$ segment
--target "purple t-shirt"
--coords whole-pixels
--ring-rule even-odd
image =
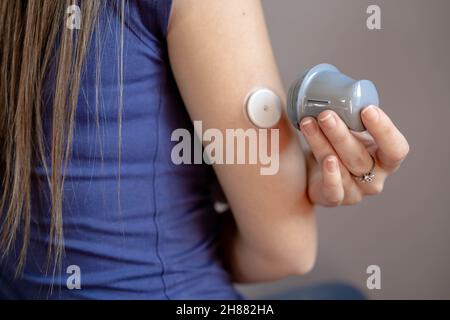
[[[120,174],[120,211],[118,190],[119,158],[118,76],[119,64],[120,22],[112,1],[108,1],[99,18],[99,27],[93,35],[82,78],[76,115],[72,156],[66,174],[63,208],[65,251],[61,271],[46,270],[49,225],[49,195],[44,168],[36,167],[33,179],[31,239],[24,275],[18,279],[13,278],[18,252],[14,253],[0,263],[0,298],[51,299],[240,299],[223,267],[218,250],[218,239],[220,220],[213,208],[210,186],[216,178],[211,168],[206,165],[175,165],[171,160],[171,151],[176,142],[171,142],[171,133],[178,128],[186,128],[192,132],[192,125],[172,75],[167,53],[166,34],[171,7],[171,0],[128,0],[126,8],[126,21],[124,30],[123,63],[124,72],[121,169]],[[52,91],[48,85],[44,97],[47,108],[44,117],[46,140],[51,143],[51,103]],[[96,60],[100,60],[97,77]],[[22,245],[18,239],[16,250]],[[77,279],[81,288],[77,290]]]

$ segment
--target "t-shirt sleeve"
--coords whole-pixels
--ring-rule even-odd
[[[162,40],[166,37],[170,18],[172,8],[173,0],[138,0],[137,3],[141,16],[146,26],[150,31],[153,34]]]
[[[171,13],[173,0],[154,0],[155,4],[155,9],[157,13],[158,11],[158,28],[160,31],[162,36],[166,38]]]

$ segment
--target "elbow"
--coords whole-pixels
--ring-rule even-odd
[[[302,276],[307,274],[311,272],[315,266],[317,255],[317,244],[316,239],[305,242],[302,244],[295,245],[285,252],[283,253],[284,257],[280,257],[278,261],[284,267],[280,268],[285,270],[283,276]]]
[[[317,255],[317,251],[315,243],[314,245],[310,246],[312,247],[306,249],[299,258],[295,260],[297,261],[292,261],[290,265],[291,269],[291,275],[303,276],[311,272],[314,268],[316,261]]]
[[[287,245],[287,250],[284,251],[284,257],[285,264],[289,267],[290,275],[306,275],[312,271],[316,263],[318,247],[317,234],[317,228],[315,219],[314,208],[313,206],[308,206],[308,210],[304,209],[302,219],[295,221],[298,223],[292,223],[286,231],[285,236],[288,240]]]
[[[312,205],[308,204],[302,207],[287,211],[283,214],[279,214],[276,219],[270,221],[270,223],[261,223],[256,237],[248,237],[249,232],[244,234],[248,236],[243,238],[244,233],[238,231],[233,252],[235,258],[230,260],[232,273],[235,281],[246,283],[273,281],[281,279],[289,276],[302,276],[307,274],[313,270],[316,261],[317,251],[317,234],[314,210]]]
[[[308,219],[304,219],[297,224],[295,223],[291,224],[284,234],[284,245],[278,248],[277,250],[280,255],[279,260],[285,267],[286,272],[288,276],[295,275],[305,275],[311,272],[315,265],[317,257],[317,249],[318,245],[317,236],[317,232],[313,208],[311,208]]]
[[[297,234],[292,234],[292,236],[285,235],[284,239],[289,239],[287,242],[281,243],[277,246],[274,246],[263,254],[265,257],[266,265],[271,272],[270,280],[275,280],[291,276],[302,276],[311,272],[315,266],[317,254],[317,242],[314,230],[309,230],[307,235],[303,234],[301,237]]]
[[[307,274],[313,270],[316,259],[316,245],[311,243],[301,249],[295,250],[292,247],[288,250],[285,248],[276,252],[270,252],[266,251],[262,253],[258,253],[255,259],[252,259],[253,262],[258,261],[252,269],[250,273],[247,273],[248,269],[244,267],[245,273],[238,269],[238,271],[232,269],[233,280],[238,283],[255,283],[271,281],[276,281],[291,276],[302,276]]]

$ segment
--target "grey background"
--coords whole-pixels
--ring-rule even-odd
[[[361,289],[373,299],[410,299],[425,298],[450,299],[450,125],[450,1],[446,0],[280,0],[263,0],[270,34],[286,90],[297,75],[307,68],[322,62],[331,63],[353,78],[373,80],[379,90],[381,106],[394,120],[410,142],[411,152],[400,170],[388,180],[382,195],[368,198],[356,206],[317,210],[319,229],[319,253],[315,270],[305,277],[293,277],[274,283],[239,287],[250,297],[259,297],[290,288],[336,280],[345,281]],[[373,263],[381,267],[381,290],[367,290],[366,285],[366,268]],[[368,30],[366,26],[366,9],[371,3],[381,7],[381,30]]]

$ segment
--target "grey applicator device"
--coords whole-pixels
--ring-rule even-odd
[[[316,117],[324,110],[332,110],[336,112],[349,128],[355,131],[365,131],[366,129],[361,120],[360,113],[363,108],[372,105],[379,106],[379,100],[376,88],[372,82],[368,80],[363,80],[357,81],[343,74],[335,67],[329,64],[319,64],[305,72],[304,75],[296,80],[291,87],[288,94],[287,109],[289,118],[295,127],[299,128],[300,121],[305,117],[309,116]]]

